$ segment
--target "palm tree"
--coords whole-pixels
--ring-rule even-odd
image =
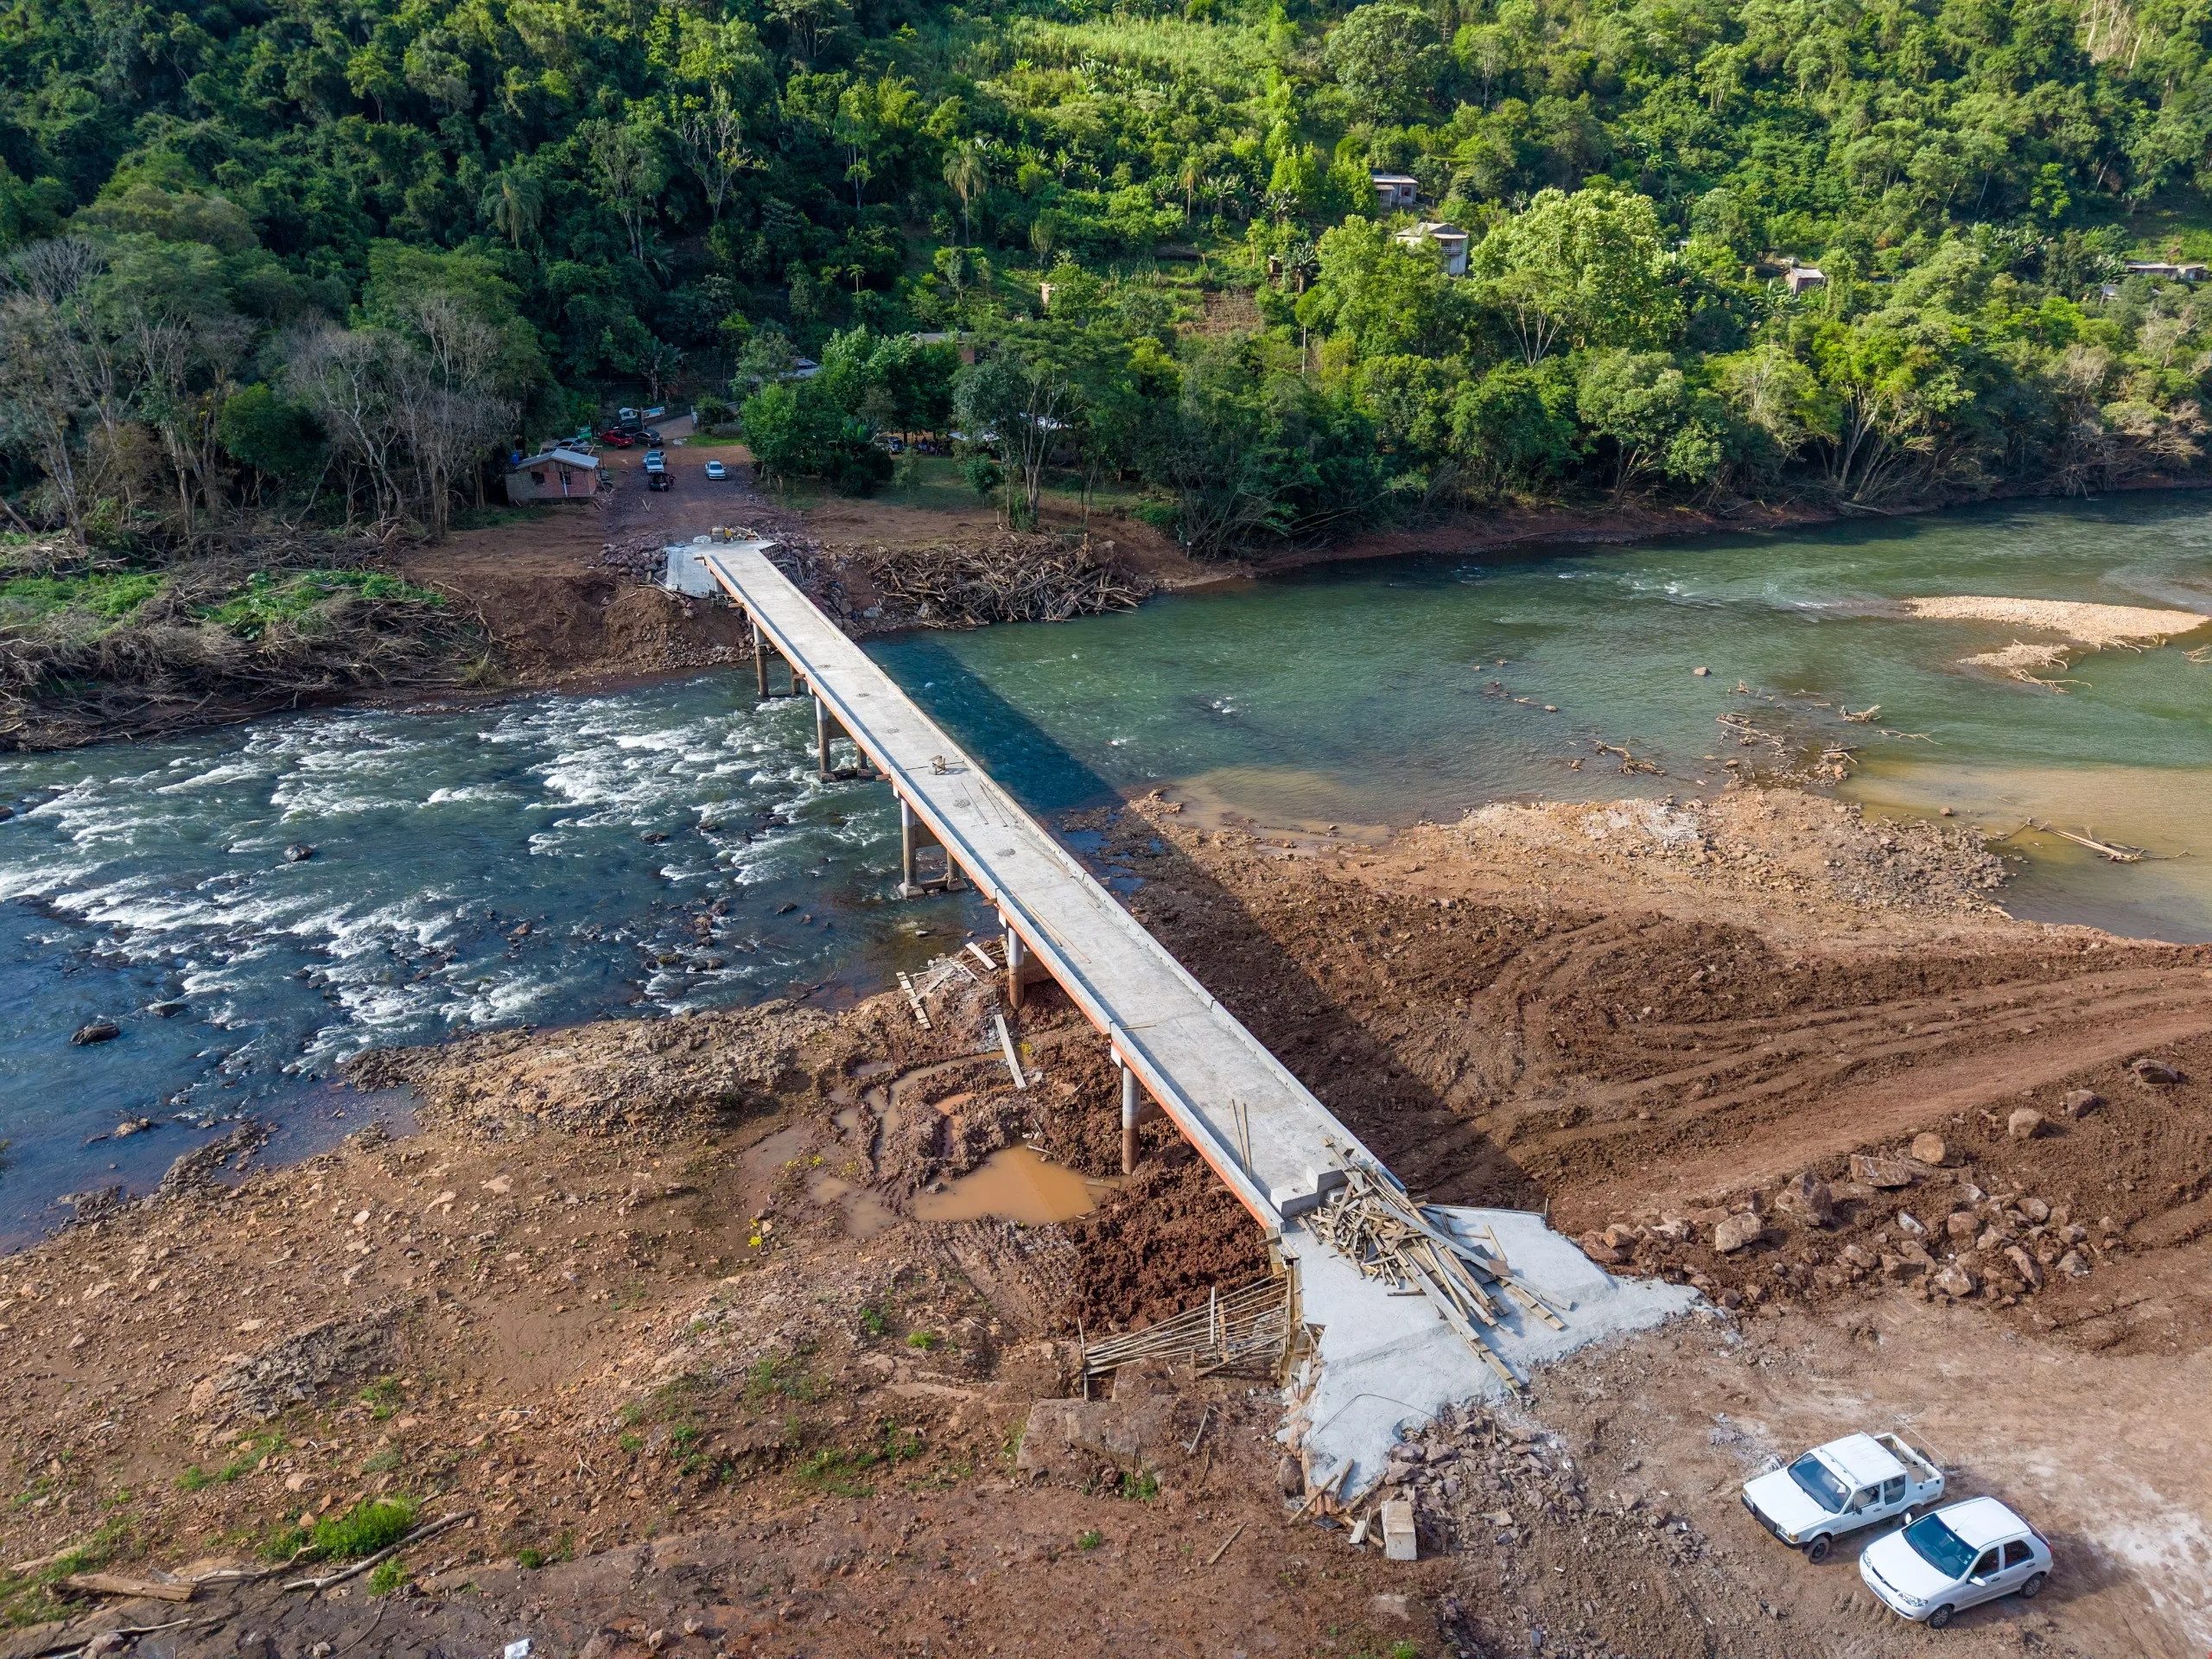
[[[973,240],[969,213],[972,199],[988,187],[989,175],[981,148],[971,140],[956,145],[946,159],[944,178],[961,200],[963,217],[963,241]]]
[[[543,188],[535,175],[518,165],[509,165],[493,176],[482,197],[482,208],[497,231],[508,236],[513,246],[519,250],[526,235],[533,238],[542,219],[543,203]]]

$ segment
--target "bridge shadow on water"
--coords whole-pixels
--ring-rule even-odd
[[[1472,1122],[1470,1107],[1456,1103],[1408,1063],[1383,1027],[1417,1028],[1424,1012],[1387,995],[1388,969],[1372,957],[1342,991],[1319,972],[1311,916],[1299,913],[1308,895],[1277,887],[1256,888],[1261,907],[1126,805],[1123,793],[974,674],[938,640],[918,635],[872,655],[957,741],[1111,887],[1136,916],[1238,1020],[1414,1190],[1440,1202],[1541,1210],[1544,1187]],[[1434,915],[1424,904],[1338,883],[1342,900],[1360,907],[1363,931],[1419,926]],[[1103,831],[1067,830],[1060,820],[1100,810]],[[1312,870],[1285,868],[1285,884],[1330,886]],[[1451,990],[1433,1017],[1448,1018]]]

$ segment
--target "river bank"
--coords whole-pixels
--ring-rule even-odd
[[[789,499],[762,495],[747,482],[751,463],[742,444],[695,442],[678,450],[680,487],[663,493],[647,490],[641,461],[623,451],[604,455],[607,487],[585,505],[488,511],[489,524],[454,532],[440,543],[374,551],[372,567],[442,602],[419,627],[353,652],[254,663],[250,682],[171,688],[118,680],[111,696],[26,702],[0,741],[29,751],[186,731],[289,709],[473,704],[539,690],[593,690],[748,660],[742,623],[727,607],[672,597],[654,588],[664,543],[740,524],[778,537],[809,591],[858,637],[1116,608],[1155,592],[1206,592],[1331,565],[1429,556],[1463,558],[1667,542],[1700,536],[1781,532],[1853,521],[1818,503],[1745,500],[1711,509],[1646,500],[1455,510],[1425,524],[1236,560],[1194,561],[1160,531],[1124,512],[1087,514],[1048,494],[1033,535],[1010,537],[985,503],[902,497]],[[1085,569],[1064,582],[1065,601],[1038,605],[1033,567],[1042,557],[1063,557],[1077,543]],[[2135,480],[2114,494],[2203,490],[2201,480]],[[1944,502],[1881,518],[1905,523],[1969,504]],[[727,482],[703,485],[695,474],[710,459],[730,468]],[[930,603],[950,570],[965,603]]]
[[[208,1591],[165,1655],[229,1654],[249,1630],[292,1649],[383,1630],[417,1648],[533,1634],[556,1651],[734,1653],[766,1638],[837,1656],[914,1643],[1116,1653],[1170,1625],[1204,1648],[1258,1638],[1512,1651],[1541,1625],[1548,1652],[1702,1654],[1779,1654],[1866,1636],[1869,1614],[1732,1514],[1732,1470],[1821,1432],[1805,1403],[1846,1377],[1877,1418],[1909,1414],[1986,1489],[2031,1503],[2061,1554],[2051,1597],[1961,1621],[1967,1640],[2182,1654],[2211,1612],[2138,1548],[2145,1505],[2173,1527],[2210,1524],[2185,1446],[2207,1429],[2195,1372],[2211,1333],[2210,954],[2009,920],[1980,847],[1942,825],[1891,826],[1816,797],[1775,790],[1701,803],[1498,807],[1377,844],[1212,826],[1166,797],[1074,823],[1146,922],[1411,1184],[1445,1200],[1537,1206],[1629,1269],[1690,1277],[1732,1308],[1732,1330],[1683,1325],[1546,1373],[1512,1422],[1573,1458],[1576,1485],[1503,1494],[1512,1525],[1435,1539],[1421,1567],[1392,1569],[1285,1516],[1272,1491],[1271,1413],[1236,1385],[1160,1378],[1177,1437],[1109,1471],[1019,1458],[1032,1403],[1066,1389],[1065,1320],[1130,1324],[1250,1268],[1193,1243],[1249,1230],[1155,1124],[1141,1179],[1060,1226],[918,1223],[913,1197],[1019,1138],[1073,1169],[1105,1173],[1119,1141],[1103,1049],[1052,991],[1013,1016],[1033,1089],[1018,1093],[980,1041],[988,986],[949,983],[923,1030],[895,995],[836,1013],[785,1005],[480,1037],[365,1058],[359,1082],[411,1091],[420,1128],[395,1141],[373,1128],[304,1164],[194,1177],[0,1262],[0,1435],[16,1502],[0,1522],[0,1561],[34,1561],[0,1592],[11,1618],[68,1617],[55,1567],[193,1576],[379,1496],[475,1520],[409,1555],[394,1594]],[[1951,1296],[1901,1248],[1973,1185],[2082,1225],[2086,1267]],[[1956,1394],[1957,1366],[2013,1376],[2025,1362],[2040,1382],[2004,1408]],[[1894,1185],[1853,1187],[1854,1158],[1914,1156],[1929,1131],[1948,1147]],[[114,1609],[0,1643],[10,1659],[146,1613]],[[1714,1249],[1717,1220],[1750,1209],[1764,1228],[1749,1249]],[[1789,1206],[1805,1174],[1828,1183],[1825,1224]],[[1681,1586],[1680,1599],[1618,1595],[1621,1573]],[[1211,1454],[1178,1451],[1211,1406]],[[2126,1063],[2148,1057],[2183,1080],[2146,1084]]]

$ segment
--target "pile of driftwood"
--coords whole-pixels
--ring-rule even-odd
[[[457,683],[485,650],[475,619],[453,602],[431,603],[409,592],[372,596],[350,582],[331,581],[327,592],[241,632],[209,616],[256,575],[277,586],[321,572],[374,570],[386,557],[378,543],[331,537],[258,537],[217,556],[177,563],[158,571],[160,588],[120,619],[70,607],[0,620],[0,748],[53,748],[117,737],[143,736],[200,721],[294,705],[343,690]],[[62,563],[37,574],[73,575],[76,570]]]
[[[1047,535],[1004,534],[982,543],[946,542],[856,551],[849,561],[864,573],[887,607],[939,626],[972,626],[1005,621],[1061,621],[1075,616],[1133,608],[1152,590],[1149,582],[1099,559],[1086,545],[1072,545]]]
[[[1304,1220],[1309,1230],[1353,1262],[1365,1277],[1385,1279],[1399,1289],[1424,1293],[1446,1320],[1505,1383],[1517,1389],[1521,1381],[1476,1328],[1495,1329],[1500,1322],[1503,1298],[1556,1330],[1564,1328],[1559,1315],[1539,1297],[1513,1277],[1493,1232],[1487,1250],[1459,1237],[1429,1207],[1417,1205],[1389,1181],[1355,1166],[1345,1186]]]

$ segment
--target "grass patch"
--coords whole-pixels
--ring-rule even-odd
[[[891,1469],[921,1454],[925,1446],[919,1433],[894,1425],[886,1425],[877,1446],[855,1449],[823,1448],[801,1461],[794,1472],[801,1484],[810,1490],[832,1497],[868,1497],[874,1488],[866,1476],[871,1471]]]
[[[381,1562],[371,1573],[366,1585],[371,1596],[384,1597],[400,1590],[408,1579],[408,1569],[400,1559],[396,1556]]]
[[[438,608],[445,603],[442,594],[384,573],[354,570],[299,572],[282,578],[264,571],[255,572],[242,587],[215,605],[201,607],[197,613],[201,618],[243,639],[257,639],[271,627],[282,624],[298,624],[312,613],[345,597],[375,601],[405,601]]]
[[[195,1464],[188,1465],[177,1479],[176,1485],[186,1492],[200,1491],[216,1485],[228,1484],[252,1471],[286,1448],[287,1443],[280,1433],[269,1433],[248,1436],[238,1445],[236,1456],[214,1470],[207,1470]]]
[[[385,1421],[396,1414],[404,1402],[402,1388],[397,1378],[385,1376],[361,1390],[357,1397],[361,1403],[368,1407],[372,1421]]]
[[[365,1499],[342,1516],[316,1522],[310,1540],[320,1554],[334,1560],[359,1560],[394,1545],[414,1527],[419,1512],[419,1505],[407,1498]]]
[[[70,575],[23,575],[0,582],[0,627],[37,626],[72,613],[111,627],[126,621],[164,586],[165,576],[149,571]]]
[[[807,1374],[804,1357],[795,1355],[764,1357],[747,1374],[745,1389],[747,1400],[759,1403],[779,1397],[806,1403],[822,1397],[823,1386]]]
[[[1076,1541],[1077,1548],[1087,1552],[1094,1551],[1102,1546],[1104,1541],[1101,1533],[1094,1529],[1085,1531],[1078,1535]]]
[[[365,1461],[361,1471],[367,1475],[391,1472],[399,1469],[401,1463],[401,1455],[397,1447],[387,1447],[378,1452]]]

